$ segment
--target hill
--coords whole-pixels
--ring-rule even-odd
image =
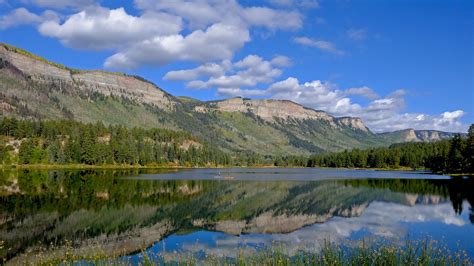
[[[6,44],[0,44],[0,116],[24,119],[66,119],[88,122],[100,121],[110,125],[123,125],[128,127],[161,128],[186,131],[226,151],[237,153],[253,153],[263,155],[302,155],[355,148],[364,148],[387,145],[398,142],[411,141],[412,134],[393,133],[375,134],[370,131],[359,118],[348,117],[336,118],[322,111],[311,109],[290,101],[282,100],[258,100],[235,98],[218,101],[203,102],[187,97],[175,97],[152,83],[140,77],[99,70],[80,70],[54,63],[23,50]],[[445,134],[433,131],[426,133],[419,131],[414,140],[433,140],[437,137],[444,138]]]

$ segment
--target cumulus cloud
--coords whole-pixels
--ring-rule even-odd
[[[291,65],[292,63],[291,59],[288,57],[280,55],[277,55],[271,60],[271,64],[275,66],[282,67],[287,67]]]
[[[266,7],[243,7],[234,0],[220,1],[222,0],[177,0],[173,1],[163,0],[135,0],[136,7],[143,10],[156,10],[168,12],[179,16],[187,20],[191,28],[205,28],[214,23],[223,23],[235,25],[239,25],[244,27],[255,26],[260,26],[272,29],[296,29],[302,27],[302,17],[298,12],[277,10]]]
[[[116,53],[106,59],[104,66],[108,68],[121,69],[130,69],[145,65],[155,65],[159,66],[177,61],[190,61],[204,63],[231,59],[237,51],[250,41],[250,30],[254,27],[260,27],[270,31],[299,29],[302,25],[302,15],[296,11],[287,11],[265,7],[256,6],[244,7],[234,0],[223,1],[213,0],[135,0],[135,7],[140,11],[141,15],[130,15],[124,8],[111,9],[99,6],[91,0],[81,0],[86,8],[67,17],[63,21],[53,20],[43,21],[33,18],[37,23],[42,22],[38,30],[45,36],[56,38],[66,46],[79,49],[100,50],[108,50]],[[73,1],[36,0],[28,0],[28,2],[41,6],[74,8]],[[283,57],[275,59],[275,64],[282,66],[290,62]],[[174,73],[184,79],[193,73],[189,72]],[[171,72],[168,78],[174,78]]]
[[[207,62],[231,58],[236,50],[240,49],[244,44],[250,40],[250,36],[248,30],[231,25],[221,24],[214,24],[205,30],[197,30],[186,36],[179,34],[163,36],[159,36],[152,39],[148,39],[130,46],[110,57],[105,61],[105,66],[111,68],[134,68],[142,64],[153,65],[163,65],[177,60],[188,61]]]
[[[182,21],[180,17],[175,16],[163,13],[149,12],[137,17],[127,14],[123,8],[111,9],[100,7],[92,7],[71,16],[62,24],[58,21],[47,21],[41,24],[39,28],[40,33],[46,36],[58,38],[64,45],[75,48],[101,50],[121,47],[141,41],[151,36],[158,36],[176,34],[182,30]]]
[[[164,80],[180,81],[184,81],[195,80],[202,76],[219,77],[224,75],[226,71],[232,67],[230,60],[225,60],[220,63],[206,63],[193,69],[182,70],[170,71],[164,75]]]
[[[17,8],[4,15],[0,17],[0,30],[6,29],[12,27],[23,25],[35,25],[40,23],[45,20],[52,21],[57,20],[57,14],[51,11],[45,11],[42,15],[38,15],[31,12],[25,8]]]
[[[214,88],[219,88],[218,93],[220,95],[235,96],[262,95],[265,93],[260,93],[255,90],[250,91],[239,89],[242,87],[247,87],[254,86],[261,83],[269,83],[282,74],[280,67],[288,66],[291,61],[288,57],[278,55],[270,60],[266,60],[259,56],[255,55],[249,55],[241,60],[233,63],[229,60],[225,60],[219,63],[207,63],[192,69],[171,71],[166,74],[164,79],[169,80],[184,80],[189,81],[186,87],[199,89]]]
[[[378,94],[376,93],[370,88],[366,86],[362,86],[364,87],[355,87],[347,89],[345,92],[348,95],[356,95],[364,97],[368,99],[375,99],[379,98]]]
[[[408,128],[434,130],[438,130],[452,132],[466,132],[469,127],[460,121],[461,117],[466,113],[460,110],[450,112],[444,112],[440,114],[431,115],[419,113],[395,113],[382,120],[378,120],[374,119],[370,121],[370,125],[377,131],[389,131],[400,130]]]
[[[328,41],[321,40],[309,38],[307,37],[298,37],[294,39],[295,42],[302,45],[319,49],[319,50],[337,55],[342,55],[345,53],[344,52],[336,48],[334,44]]]

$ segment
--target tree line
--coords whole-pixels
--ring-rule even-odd
[[[279,167],[297,166],[304,167],[394,168],[409,167],[414,169],[425,168],[442,173],[474,173],[474,124],[470,127],[467,137],[456,136],[451,139],[428,143],[422,142],[394,144],[389,147],[364,150],[356,149],[335,153],[318,154],[311,156],[265,156],[249,152],[229,153],[202,141],[188,132],[157,128],[148,129],[127,127],[119,125],[105,125],[101,122],[93,123],[84,123],[71,120],[20,120],[5,117],[0,122],[0,164],[86,164],[90,165],[115,164],[206,166],[232,166],[273,165]]]
[[[71,120],[49,121],[18,120],[14,118],[3,118],[0,123],[0,162],[4,164],[18,163],[23,164],[86,164],[90,165],[107,164],[138,164],[142,165],[157,164],[175,164],[193,166],[228,165],[234,163],[230,155],[201,141],[187,132],[159,129],[128,128],[120,125],[113,125],[105,126],[102,122],[92,123],[83,123]]]
[[[435,172],[446,173],[474,173],[474,124],[469,127],[467,138],[462,137],[458,134],[449,140],[444,140],[433,142],[422,142],[394,144],[387,148],[374,148],[366,150],[352,149],[354,150],[336,153],[316,155],[309,158],[306,166],[313,167],[333,167],[378,168],[386,168],[409,167],[414,169],[423,168],[430,169]]]

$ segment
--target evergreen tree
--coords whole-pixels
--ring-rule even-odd
[[[474,124],[471,124],[468,131],[468,137],[466,141],[465,151],[464,155],[465,161],[465,166],[468,172],[470,173],[474,173]]]
[[[450,143],[450,147],[448,155],[448,167],[449,171],[453,172],[457,172],[461,171],[462,168],[463,170],[464,163],[464,159],[463,154],[464,148],[463,141],[460,136],[460,135],[456,134],[451,140]]]
[[[23,141],[22,142],[20,146],[18,155],[19,161],[22,164],[28,164],[32,163],[34,148],[35,150],[35,141],[32,139],[27,139]]]

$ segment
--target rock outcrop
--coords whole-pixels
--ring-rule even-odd
[[[240,112],[245,113],[250,112],[265,120],[273,120],[274,118],[278,118],[286,120],[291,118],[298,119],[321,119],[330,122],[335,126],[334,122],[334,118],[327,114],[326,112],[314,110],[288,100],[273,100],[271,99],[265,100],[246,99],[239,97],[209,103],[207,108],[227,112]]]
[[[212,110],[216,110],[226,112],[232,112],[251,113],[267,121],[275,121],[275,119],[280,119],[287,120],[292,119],[303,120],[307,119],[316,120],[321,120],[326,122],[333,128],[338,128],[343,127],[366,132],[370,132],[361,119],[349,117],[336,118],[323,111],[314,110],[288,100],[284,100],[264,99],[265,100],[248,99],[238,97],[234,98],[212,102],[205,104],[196,106],[194,111],[201,112],[207,112]]]
[[[415,130],[411,129],[407,129],[406,131],[405,129],[405,138],[404,136],[405,142],[409,142],[418,141],[418,139],[416,135]]]
[[[369,132],[369,130],[365,125],[361,119],[357,117],[341,117],[336,119],[337,124],[341,126],[345,126],[355,130],[360,130],[365,132]]]
[[[455,134],[456,133],[445,132],[433,130],[416,130],[415,132],[418,139],[420,141],[428,142],[435,141],[452,138]]]
[[[393,131],[395,132],[380,133],[379,135],[383,137],[391,139],[391,143],[414,142],[429,142],[452,138],[456,133],[445,132],[433,130],[424,130],[404,129],[406,130]],[[461,133],[461,135],[465,135],[465,133]]]
[[[122,73],[116,73],[100,71],[85,71],[72,69],[58,64],[53,63],[22,50],[5,44],[0,44],[0,57],[2,61],[8,62],[27,76],[36,81],[41,82],[51,82],[64,89],[73,89],[96,92],[106,95],[112,95],[118,97],[123,97],[135,102],[153,105],[165,110],[172,110],[177,103],[172,96],[163,91],[153,84],[137,77],[126,75]]]

